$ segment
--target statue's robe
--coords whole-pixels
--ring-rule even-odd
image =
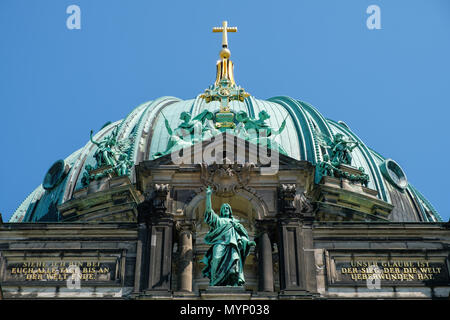
[[[202,261],[206,265],[202,272],[203,276],[210,278],[210,286],[242,286],[245,282],[243,267],[247,256],[250,250],[249,239],[247,232],[237,219],[219,216],[213,210],[205,212],[205,222],[211,227],[205,238],[205,243],[212,245],[210,246]],[[231,214],[231,206],[230,208],[230,216]]]

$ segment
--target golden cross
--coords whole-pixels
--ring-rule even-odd
[[[224,48],[228,48],[227,32],[237,32],[237,27],[228,27],[228,25],[227,21],[223,21],[222,25],[224,26],[220,27],[215,27],[213,28],[213,32],[222,32],[222,47]]]

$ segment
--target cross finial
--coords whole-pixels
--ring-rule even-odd
[[[238,101],[243,102],[249,95],[244,89],[236,85],[233,71],[234,67],[233,62],[229,59],[231,54],[228,45],[227,32],[237,32],[237,27],[228,27],[228,22],[223,20],[222,27],[213,27],[213,33],[222,32],[222,48],[220,52],[220,60],[217,61],[216,68],[217,68],[216,79],[213,86],[206,90],[200,97],[205,99],[206,103],[213,101],[220,101],[220,111],[216,114],[215,119],[217,120],[216,127],[224,129],[235,127],[234,118],[234,113],[230,112],[230,101]]]
[[[227,21],[223,21],[222,26],[223,27],[215,27],[213,28],[213,32],[222,32],[222,47],[224,48],[228,48],[227,32],[237,32],[237,27],[228,27],[228,25]]]

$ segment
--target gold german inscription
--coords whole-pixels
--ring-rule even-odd
[[[78,267],[80,271],[80,280],[85,281],[111,281],[111,275],[112,267],[111,263],[104,263],[96,261],[28,261],[26,262],[10,264],[7,267],[7,275],[8,281],[66,281],[73,273],[73,266]]]
[[[356,260],[348,263],[336,262],[336,267],[342,276],[342,280],[351,280],[355,282],[370,279],[375,279],[391,281],[423,281],[444,280],[448,278],[447,271],[444,264],[434,262],[414,260],[402,261],[382,261]]]

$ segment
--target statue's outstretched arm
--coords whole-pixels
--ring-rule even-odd
[[[93,133],[93,132],[91,129],[90,136],[90,141],[94,144],[98,146],[100,146],[100,143],[99,143],[94,140],[93,139],[93,135],[92,137]]]
[[[209,212],[212,211],[212,205],[211,200],[212,190],[210,186],[208,186],[206,190],[206,203],[205,212]]]
[[[206,197],[205,210],[205,214],[204,219],[206,223],[213,227],[216,223],[218,217],[212,209],[212,205],[211,200],[212,190],[210,186],[208,186],[206,190]]]

